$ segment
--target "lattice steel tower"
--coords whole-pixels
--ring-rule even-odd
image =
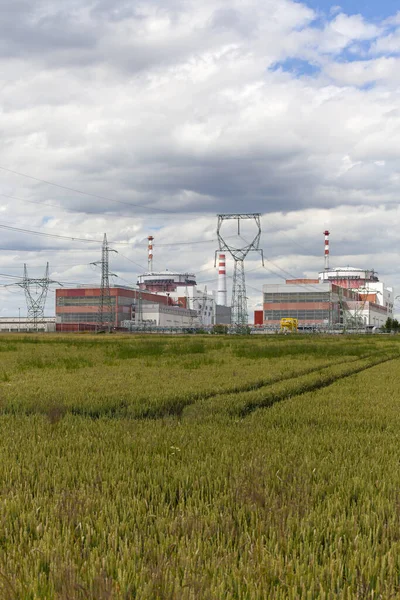
[[[248,329],[248,319],[247,302],[245,278],[244,261],[249,252],[254,251],[260,253],[263,261],[263,251],[259,247],[261,232],[260,213],[253,213],[245,214],[242,213],[238,214],[218,214],[217,234],[219,243],[219,251],[228,251],[234,260],[234,268],[231,309],[232,307],[232,326],[237,333],[245,333]],[[243,243],[239,247],[232,245],[227,242],[227,236],[223,237],[221,230],[224,220],[237,220],[237,236]],[[253,220],[256,227],[256,233],[251,242],[244,239],[241,235],[240,225],[243,220]]]
[[[29,278],[28,275],[27,265],[24,263],[24,274],[22,282],[17,284],[19,286],[24,289],[27,307],[27,321],[33,324],[33,331],[38,331],[38,324],[44,324],[44,313],[48,290],[50,285],[57,282],[49,279],[49,263],[46,264],[45,274],[43,278]]]
[[[104,234],[102,249],[102,257],[101,261],[94,262],[93,265],[97,265],[101,267],[101,283],[99,303],[96,325],[96,332],[102,332],[106,331],[110,332],[111,328],[114,327],[114,313],[109,283],[110,277],[115,275],[109,271],[109,252],[116,252],[116,250],[111,249],[108,244],[106,234]]]

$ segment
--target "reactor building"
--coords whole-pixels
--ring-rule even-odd
[[[352,267],[341,267],[330,269],[329,264],[329,231],[325,231],[324,268],[315,279],[290,279],[282,284],[263,284],[263,311],[256,311],[255,324],[273,328],[279,327],[281,318],[297,318],[300,328],[345,328],[352,329],[382,327],[389,317],[393,318],[394,298],[394,290],[380,281],[375,271]]]
[[[110,285],[110,293],[114,328],[131,330],[149,327],[170,329],[209,328],[216,324],[230,324],[231,308],[226,305],[226,282],[225,255],[220,255],[218,275],[218,292],[207,292],[207,288],[201,289],[197,286],[195,273],[183,273],[166,270],[159,272],[153,270],[153,236],[148,236],[148,272],[139,275],[136,287],[117,285]],[[96,329],[102,290],[92,285],[83,285],[73,288],[56,288],[56,331],[90,331]]]

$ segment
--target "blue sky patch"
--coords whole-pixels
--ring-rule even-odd
[[[382,19],[395,15],[400,10],[400,6],[398,0],[383,0],[379,1],[375,0],[340,0],[337,2],[330,0],[304,0],[304,4],[317,11],[324,11],[327,15],[333,7],[340,6],[341,11],[349,15],[362,14],[364,18],[369,20]]]
[[[363,91],[368,91],[376,87],[376,81],[369,81],[360,86],[360,89]]]
[[[285,72],[289,72],[294,74],[297,76],[312,76],[320,72],[320,67],[309,62],[308,61],[296,58],[289,58],[275,63],[271,66],[270,70],[275,71],[281,70]]]

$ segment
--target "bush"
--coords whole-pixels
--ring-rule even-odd
[[[212,331],[213,334],[227,334],[228,332],[228,325],[218,324],[213,326]]]

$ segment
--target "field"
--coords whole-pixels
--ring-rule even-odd
[[[116,600],[344,599],[400,598],[400,339],[396,336],[194,336],[25,336],[16,334],[0,336],[0,598],[6,600],[66,599]]]

